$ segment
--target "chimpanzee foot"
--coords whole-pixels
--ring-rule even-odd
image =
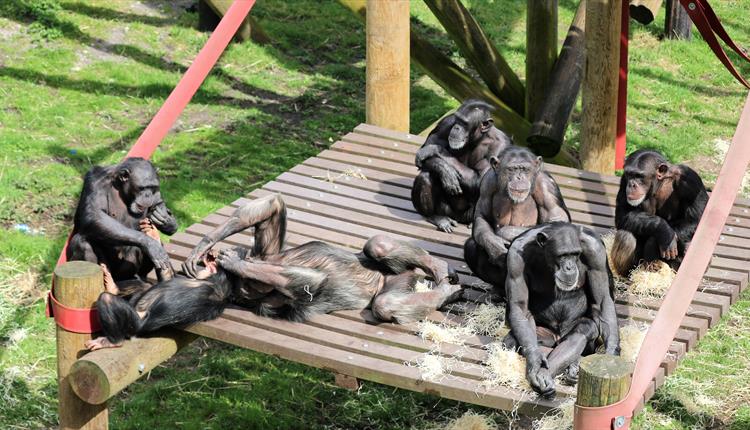
[[[445,216],[437,216],[437,215],[430,218],[429,221],[436,225],[438,230],[450,233],[452,233],[454,227],[458,225],[457,221]]]
[[[440,307],[444,306],[447,304],[452,303],[459,300],[463,298],[463,293],[464,289],[462,285],[455,284],[451,284],[444,281],[439,284],[436,288],[441,291],[444,295],[444,299]]]
[[[85,342],[85,346],[88,350],[93,351],[100,349],[121,347],[123,343],[113,343],[109,341],[106,337],[100,337],[95,339]]]
[[[100,263],[100,267],[102,268],[103,274],[103,284],[104,290],[108,293],[115,295],[119,295],[119,290],[112,276],[107,267],[105,263]]]
[[[562,376],[562,382],[567,385],[574,386],[578,381],[579,367],[579,363],[571,363],[568,367]]]

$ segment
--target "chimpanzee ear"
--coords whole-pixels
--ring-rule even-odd
[[[667,175],[669,171],[669,165],[662,163],[657,167],[656,172],[656,176],[657,180],[661,180],[665,178]]]
[[[543,166],[543,159],[541,156],[537,156],[536,159],[536,161],[537,171],[541,171]]]
[[[490,159],[490,163],[493,169],[494,169],[498,166],[499,162],[499,161],[498,157],[494,156],[493,155]]]
[[[493,125],[493,120],[490,118],[489,118],[482,121],[481,126],[481,132],[484,133],[488,132],[490,130]]]
[[[125,168],[121,168],[117,173],[117,178],[119,182],[124,183],[128,181],[129,179],[130,174],[129,169]]]
[[[547,234],[543,232],[539,232],[536,237],[536,241],[539,246],[543,248],[547,242],[548,236]]]

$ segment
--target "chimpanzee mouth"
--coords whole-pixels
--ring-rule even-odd
[[[558,288],[563,291],[570,291],[576,288],[578,284],[578,278],[576,277],[573,281],[569,283],[563,280],[556,276],[555,279],[555,283],[557,287]]]
[[[464,139],[450,139],[449,137],[449,145],[451,149],[456,150],[463,148],[466,142]]]
[[[207,271],[213,274],[217,273],[218,269],[218,264],[216,260],[217,254],[214,250],[209,250],[203,258],[203,263]]]
[[[627,201],[628,204],[634,207],[640,206],[639,205],[645,200],[646,196],[645,193],[644,195],[639,198],[640,199],[633,200],[628,198]]]
[[[514,203],[519,203],[523,201],[527,198],[529,194],[529,189],[515,190],[511,188],[508,188],[508,192],[509,196]]]

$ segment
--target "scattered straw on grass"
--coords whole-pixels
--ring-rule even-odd
[[[498,337],[504,336],[508,331],[504,324],[505,318],[505,308],[488,303],[483,303],[470,312],[465,315],[465,325],[471,332],[480,335]]]
[[[573,423],[573,415],[575,399],[571,399],[560,405],[559,409],[553,412],[546,414],[539,419],[533,422],[533,430],[567,430],[572,429]]]
[[[492,420],[487,416],[471,411],[467,411],[460,417],[449,422],[445,428],[445,430],[495,430],[498,428]]]
[[[526,359],[514,351],[505,348],[503,344],[499,342],[495,342],[488,346],[488,356],[485,362],[488,374],[484,378],[483,385],[490,386],[499,386],[530,391],[531,389],[525,376],[526,368]]]
[[[670,287],[675,276],[675,272],[665,262],[657,260],[638,267],[632,271],[629,277],[631,284],[627,290],[636,296],[654,298],[662,298]]]
[[[463,344],[463,338],[469,334],[465,327],[461,326],[452,326],[445,324],[438,324],[428,321],[421,321],[418,326],[418,334],[422,339],[431,341],[437,344],[447,343],[458,344],[458,345]]]
[[[627,360],[634,363],[637,357],[644,339],[647,332],[648,328],[641,324],[632,322],[619,328],[619,332],[620,336],[621,356]]]

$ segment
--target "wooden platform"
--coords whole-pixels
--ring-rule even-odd
[[[468,227],[461,226],[452,234],[439,232],[414,211],[410,198],[410,189],[417,170],[414,166],[414,153],[424,141],[423,137],[361,125],[327,150],[284,173],[274,180],[173,237],[166,247],[177,268],[201,238],[246,201],[273,193],[281,193],[289,208],[287,245],[295,246],[311,240],[322,240],[357,252],[374,233],[386,233],[395,238],[413,242],[456,267],[464,284],[479,283],[463,262],[463,243],[470,234]],[[415,327],[376,322],[369,311],[348,311],[319,316],[304,324],[267,319],[240,309],[229,309],[219,319],[187,328],[193,333],[361,379],[509,411],[518,405],[521,413],[535,415],[557,406],[575,393],[572,387],[559,387],[558,399],[546,400],[514,390],[501,388],[486,390],[479,385],[483,372],[484,346],[493,339],[477,336],[466,339],[467,348],[443,344],[442,352],[459,360],[450,376],[435,382],[421,380],[419,370],[412,364],[434,346],[415,335]],[[705,287],[698,292],[646,397],[674,370],[678,361],[715,325],[746,286],[750,275],[750,201],[737,200],[704,280]],[[548,164],[546,168],[559,184],[574,222],[591,226],[605,234],[613,228],[614,203],[620,179]],[[622,319],[650,322],[661,304],[661,300],[644,300],[622,295],[617,301],[617,312]],[[219,246],[249,245],[253,237],[246,232],[231,237]],[[435,321],[460,321],[460,316],[435,312],[429,318]],[[487,295],[478,289],[471,294],[476,301],[484,301]]]

